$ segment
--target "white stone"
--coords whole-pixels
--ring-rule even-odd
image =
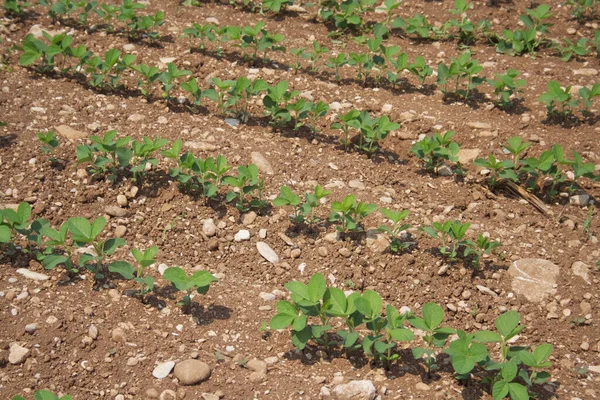
[[[237,232],[234,237],[234,240],[238,242],[242,241],[246,241],[250,239],[250,232],[247,230],[241,230]]]
[[[262,257],[266,258],[265,259],[273,264],[275,264],[279,262],[279,256],[272,250],[270,246],[263,242],[257,242],[256,246],[258,251]]]
[[[160,364],[155,367],[152,373],[153,376],[157,379],[163,379],[167,377],[171,372],[175,366],[175,362],[173,361],[168,361]]]
[[[371,380],[358,380],[356,381],[352,381],[346,384],[340,384],[334,387],[333,391],[332,391],[334,399],[339,400],[374,400],[376,397],[376,389]]]
[[[526,259],[521,259],[514,262],[507,272],[513,277],[512,284],[512,289],[518,294],[524,295],[529,301],[536,302],[541,302],[547,295],[556,293],[555,285],[559,272],[559,268],[556,264],[543,259],[530,258]]]
[[[45,281],[49,279],[49,276],[39,273],[31,271],[28,269],[24,268],[20,268],[16,270],[16,272],[27,278],[38,281]]]

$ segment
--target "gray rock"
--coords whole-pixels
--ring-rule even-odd
[[[437,174],[440,176],[452,176],[453,174],[453,172],[450,166],[444,163],[444,164],[437,168]]]
[[[498,294],[486,287],[481,285],[476,285],[476,288],[482,293],[490,295],[493,297],[498,297]]]
[[[260,372],[266,374],[267,374],[267,365],[264,361],[254,358],[247,362],[246,367],[251,370],[256,372]]]
[[[27,324],[25,327],[25,331],[30,334],[34,334],[37,329],[37,324],[35,323],[30,323],[32,324]]]
[[[11,364],[16,365],[23,363],[30,355],[30,350],[24,347],[23,347],[16,343],[11,343],[9,350],[9,355],[8,359]]]
[[[128,202],[127,197],[124,195],[121,194],[117,196],[117,203],[120,207],[124,207],[127,206]]]
[[[586,283],[591,284],[591,281],[589,277],[589,266],[581,261],[577,261],[572,264],[571,269],[573,274],[582,278]]]
[[[458,160],[461,164],[465,165],[470,163],[478,157],[481,151],[481,149],[460,149],[457,155],[458,159]]]
[[[163,379],[167,377],[173,369],[175,366],[175,362],[173,361],[168,361],[160,364],[155,367],[152,373],[153,376],[157,379]]]
[[[265,259],[273,264],[277,264],[279,261],[279,256],[272,250],[270,246],[263,242],[257,242],[256,246],[259,253]]]
[[[581,206],[585,206],[589,203],[590,196],[586,194],[582,194],[578,195],[575,195],[570,197],[569,202],[574,205]]]
[[[208,379],[211,374],[211,369],[209,365],[201,361],[193,359],[189,359],[176,364],[174,371],[174,375],[182,385],[194,385]]]
[[[250,239],[250,232],[247,230],[241,230],[237,232],[234,237],[234,240],[238,242],[242,241],[246,241]]]
[[[127,120],[131,122],[139,122],[145,119],[146,117],[145,115],[139,114],[135,113],[137,114],[133,114],[128,117]]]
[[[590,76],[594,76],[598,75],[598,70],[597,70],[593,68],[583,68],[581,69],[573,70],[574,75]]]
[[[390,243],[384,234],[382,234],[376,230],[372,229],[367,231],[366,238],[366,245],[372,250],[379,252],[383,252],[386,250]]]
[[[351,188],[359,189],[360,190],[365,189],[365,187],[366,187],[364,183],[357,179],[355,180],[353,180],[349,181],[348,186]]]
[[[48,276],[44,274],[38,273],[25,268],[20,268],[15,271],[26,278],[38,281],[45,281],[49,279],[49,276]]]
[[[488,130],[492,129],[491,125],[487,123],[479,122],[469,122],[465,125],[474,129],[484,129]]]
[[[225,118],[224,121],[226,123],[232,127],[235,127],[239,125],[240,123],[241,122],[237,119],[233,118]]]
[[[527,259],[521,259],[514,262],[509,269],[508,272],[513,278],[511,285],[513,290],[518,294],[524,295],[529,301],[536,302],[541,302],[547,295],[556,293],[554,286],[559,273],[559,267],[555,264],[549,261],[542,259],[529,258]]]
[[[362,380],[358,381],[352,381],[346,384],[340,384],[334,387],[332,392],[334,400],[374,400],[376,397],[376,389],[371,380]]]
[[[57,133],[62,136],[72,140],[82,139],[87,137],[88,135],[85,133],[74,129],[66,125],[60,125],[55,128],[56,133]]]
[[[258,168],[258,170],[269,175],[273,175],[274,173],[273,167],[272,167],[270,163],[261,153],[257,152],[252,152],[251,155],[251,160]]]
[[[216,145],[210,143],[195,141],[186,141],[184,144],[185,147],[189,147],[189,148],[202,151],[214,151],[218,149]]]
[[[209,237],[213,237],[216,233],[217,227],[214,222],[213,218],[209,218],[204,221],[202,229],[204,234]]]
[[[110,216],[115,217],[123,217],[127,216],[128,212],[124,209],[118,206],[110,205],[112,206],[109,206],[105,207],[104,212]]]
[[[243,225],[248,226],[246,225],[251,225],[256,220],[257,216],[256,212],[252,211],[246,213],[241,216],[241,221]]]

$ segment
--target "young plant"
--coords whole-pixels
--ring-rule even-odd
[[[8,254],[13,254],[16,250],[15,242],[18,235],[28,236],[30,225],[29,219],[31,215],[31,206],[26,202],[22,202],[18,206],[16,211],[10,208],[0,209],[0,244],[8,244],[9,249]]]
[[[589,111],[593,104],[595,98],[600,96],[600,83],[596,83],[591,88],[585,87],[580,88],[578,93],[582,100],[584,106],[584,110],[581,112],[585,115],[590,113]]]
[[[325,66],[334,70],[335,72],[335,77],[336,81],[340,81],[341,78],[340,73],[340,69],[345,65],[349,63],[348,57],[345,53],[341,53],[336,56],[331,57],[329,58],[327,63],[325,63]]]
[[[387,137],[390,132],[401,127],[398,123],[390,121],[389,117],[384,115],[373,119],[367,111],[363,111],[358,116],[356,120],[357,127],[360,131],[359,142],[354,146],[358,149],[371,156],[379,149],[380,142]]]
[[[459,247],[465,245],[465,241],[464,240],[466,232],[471,224],[469,223],[462,223],[459,221],[446,221],[443,223],[435,222],[430,226],[425,226],[420,229],[433,238],[442,240],[442,245],[440,248],[440,252],[445,260],[447,258],[452,261],[455,261],[457,256]]]
[[[312,45],[313,49],[309,54],[309,58],[312,72],[317,72],[318,68],[317,64],[320,60],[323,54],[328,54],[330,50],[326,47],[325,46],[321,46],[317,41],[314,41]]]
[[[13,18],[17,17],[21,17],[24,13],[26,8],[32,5],[26,1],[18,0],[6,0],[4,4],[4,9],[7,15]]]
[[[144,277],[144,270],[151,265],[156,263],[156,255],[158,252],[158,246],[152,246],[143,252],[135,248],[131,250],[132,255],[137,260],[138,265],[134,279],[139,285],[139,295],[143,297],[144,295],[153,291],[154,289],[154,278],[148,275]]]
[[[286,81],[280,81],[278,84],[267,89],[267,94],[263,99],[263,104],[266,109],[266,115],[271,119],[271,123],[277,126],[283,126],[291,121],[291,116],[288,107],[289,102],[300,94],[299,90],[289,91],[288,88],[289,83]]]
[[[363,230],[362,224],[362,220],[370,214],[377,210],[377,205],[373,204],[369,204],[361,202],[357,202],[354,195],[347,195],[342,202],[333,202],[331,205],[331,212],[329,220],[333,222],[339,222],[342,224],[336,228],[339,231],[344,233],[353,232],[359,232]]]
[[[522,156],[532,143],[528,142],[523,143],[522,139],[516,135],[515,137],[511,137],[507,140],[507,144],[503,145],[504,149],[510,153],[513,157],[512,161],[514,168],[518,169],[521,164],[521,160]]]
[[[68,395],[65,395],[60,397],[49,390],[39,390],[34,393],[34,397],[33,400],[72,400],[72,396]],[[23,396],[18,395],[14,396],[13,396],[11,400],[26,400]]]
[[[74,244],[78,248],[82,248],[91,245],[93,248],[93,252],[86,252],[81,255],[79,261],[80,265],[85,267],[93,273],[96,280],[103,279],[107,271],[121,274],[124,277],[129,276],[133,277],[131,274],[133,268],[129,263],[122,261],[116,261],[105,266],[105,258],[115,253],[116,250],[126,244],[125,240],[121,238],[111,238],[104,241],[100,240],[99,236],[106,224],[106,220],[102,217],[98,217],[91,224],[86,218],[80,217],[73,217],[68,220],[68,230],[72,234],[71,238]]]
[[[210,287],[210,283],[219,281],[208,271],[197,271],[189,277],[181,267],[171,267],[166,269],[163,275],[163,278],[172,283],[173,287],[180,291],[186,292],[182,300],[178,304],[188,308],[191,304],[192,298],[194,291],[200,294],[206,294]]]
[[[163,89],[162,97],[168,102],[172,101],[171,91],[175,85],[178,78],[186,76],[191,75],[191,71],[185,70],[179,70],[175,64],[171,62],[167,66],[167,71],[163,71],[158,78],[162,84],[162,91]]]
[[[110,182],[114,182],[118,179],[119,170],[129,166],[132,156],[132,151],[129,145],[131,138],[127,137],[116,139],[117,132],[114,129],[105,133],[103,137],[92,135],[89,139],[94,143],[91,145],[79,145],[76,150],[77,158],[77,163],[86,163],[91,165],[91,170],[92,174],[109,174],[108,178]]]
[[[350,143],[350,129],[358,129],[360,123],[359,122],[358,118],[360,114],[360,110],[352,109],[348,113],[338,116],[339,122],[336,122],[331,125],[331,129],[338,129],[342,131],[344,135],[344,139],[340,139],[340,141],[344,146],[347,151],[348,146]]]
[[[494,88],[494,92],[498,97],[498,105],[501,107],[508,107],[511,103],[512,96],[518,93],[522,93],[521,88],[526,85],[526,80],[516,78],[520,75],[520,72],[514,69],[510,69],[504,74],[496,74],[496,79],[488,79],[487,83]]]
[[[198,84],[198,80],[195,78],[190,78],[188,81],[181,84],[181,89],[189,93],[192,97],[191,103],[197,106],[202,106],[202,98],[206,97],[214,101],[218,101],[217,93],[214,89],[210,89],[202,90]]]
[[[38,132],[37,137],[42,144],[41,149],[44,154],[49,154],[49,160],[53,163],[58,160],[53,156],[54,150],[59,144],[58,140],[55,135],[54,131],[49,131],[45,133],[43,132]]]
[[[585,57],[588,53],[588,46],[587,44],[589,40],[588,38],[582,38],[574,43],[568,39],[563,39],[564,45],[559,44],[561,43],[556,42],[554,47],[555,47],[560,55],[561,60],[565,62],[569,62],[572,58]]]
[[[186,28],[183,32],[182,37],[190,38],[190,50],[193,50],[193,46],[191,44],[191,38],[195,38],[200,39],[201,43],[199,50],[206,50],[206,40],[212,43],[217,39],[217,26],[212,24],[206,24],[202,25],[194,23],[192,27]]]
[[[73,260],[73,254],[71,246],[69,246],[67,237],[69,230],[69,224],[68,221],[63,223],[57,231],[48,224],[43,225],[40,231],[41,235],[42,235],[50,240],[44,242],[45,250],[38,254],[38,259],[46,269],[50,270],[59,265],[63,265],[68,272],[77,272],[78,269]]]
[[[441,166],[447,162],[457,163],[458,168],[460,169],[460,165],[458,162],[458,151],[461,149],[459,144],[450,139],[455,135],[454,131],[448,131],[443,134],[437,133],[432,136],[423,138],[421,141],[415,143],[410,150],[410,152],[416,155],[423,163],[426,170],[432,173],[436,173]]]
[[[140,64],[136,65],[131,65],[132,69],[140,74],[144,79],[138,79],[138,87],[141,93],[148,98],[151,96],[152,90],[152,85],[158,80],[160,75],[159,68],[155,66],[151,67],[145,64]]]
[[[460,16],[461,20],[453,19],[446,23],[451,27],[456,28],[458,32],[459,42],[465,44],[470,44],[475,42],[475,33],[477,29],[475,25],[471,21],[467,15],[467,10],[469,10],[471,6],[466,0],[454,0],[454,7],[448,11],[454,15]]]
[[[161,138],[156,138],[153,140],[147,137],[143,137],[141,141],[134,140],[131,143],[132,156],[131,161],[131,168],[130,170],[133,174],[133,178],[138,185],[142,186],[145,178],[147,166],[149,165],[154,166],[158,166],[158,160],[155,155],[160,150],[169,142],[165,139]]]
[[[487,159],[479,158],[474,161],[474,165],[488,169],[492,172],[487,183],[492,187],[496,187],[503,179],[508,179],[514,182],[518,181],[518,178],[515,172],[515,164],[510,160],[497,160],[491,153]]]
[[[132,54],[127,54],[121,57],[121,52],[116,49],[110,49],[105,53],[104,60],[101,57],[95,56],[88,61],[88,66],[87,70],[91,73],[91,79],[89,83],[92,87],[99,88],[105,88],[114,91],[120,87],[119,83],[122,73],[135,62],[136,56]]]
[[[479,65],[478,60],[471,59],[471,52],[467,50],[456,59],[452,58],[452,62],[449,67],[442,63],[438,68],[438,85],[447,85],[449,81],[454,80],[455,82],[455,86],[454,93],[468,100],[470,90],[478,86],[485,81],[485,78],[476,75],[483,70],[483,66]],[[460,89],[462,86],[466,86],[466,90]],[[463,83],[466,78],[467,83]]]
[[[431,372],[440,368],[436,363],[436,357],[435,348],[441,348],[445,346],[446,341],[449,336],[455,333],[455,330],[450,328],[441,326],[444,316],[444,310],[437,304],[429,302],[425,304],[422,309],[422,317],[412,316],[408,317],[408,322],[416,328],[424,331],[425,335],[423,339],[425,343],[426,347],[417,347],[412,349],[413,357],[418,360],[423,360],[427,368],[427,372],[429,379],[431,376]]]
[[[386,225],[381,225],[378,230],[387,233],[390,238],[390,249],[393,253],[404,252],[414,243],[402,241],[401,232],[405,231],[411,227],[411,225],[402,222],[409,216],[409,210],[397,211],[393,211],[386,208],[383,208],[379,211],[394,224],[390,227]]]
[[[467,240],[464,242],[465,246],[464,255],[465,258],[471,255],[473,256],[472,263],[473,267],[477,270],[480,266],[481,258],[485,255],[489,254],[496,248],[502,246],[500,242],[493,241],[481,234],[480,233],[475,241]]]
[[[422,88],[424,87],[426,78],[433,74],[433,69],[427,65],[423,56],[419,56],[415,58],[414,62],[408,65],[406,69],[414,75],[418,77]]]
[[[256,165],[251,164],[247,166],[238,166],[238,177],[229,176],[223,177],[223,182],[231,186],[236,189],[228,192],[226,196],[226,202],[231,202],[236,200],[236,207],[241,212],[245,212],[253,208],[261,210],[265,207],[266,203],[262,198],[262,193],[264,186],[264,180],[258,178],[258,169]]]
[[[312,193],[309,192],[305,193],[304,203],[299,195],[294,194],[290,188],[286,186],[282,186],[280,189],[280,195],[273,200],[273,205],[277,207],[292,206],[294,211],[290,218],[291,221],[297,224],[305,223],[312,224],[319,220],[313,216],[313,212],[320,204],[320,199],[321,199],[331,194],[331,191],[325,190],[321,186],[317,185]]]

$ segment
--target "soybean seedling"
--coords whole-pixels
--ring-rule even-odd
[[[428,377],[431,378],[431,371],[437,370],[439,367],[436,363],[435,347],[439,348],[444,347],[447,339],[450,335],[455,333],[455,330],[447,327],[442,327],[441,324],[444,318],[444,313],[442,308],[437,304],[429,302],[424,305],[422,311],[422,317],[412,316],[408,317],[408,322],[416,328],[425,331],[424,340],[426,347],[417,347],[412,349],[413,356],[418,360],[424,359],[427,370]]]
[[[312,216],[314,208],[320,206],[320,199],[325,197],[331,193],[331,191],[325,190],[321,186],[317,185],[312,193],[305,193],[305,200],[303,203],[301,197],[292,192],[290,188],[286,186],[280,187],[280,195],[273,200],[273,205],[277,207],[288,206],[293,206],[294,213],[290,217],[291,221],[298,224],[305,223],[313,224],[319,220]]]
[[[38,260],[40,260],[45,269],[50,270],[61,264],[70,272],[77,272],[78,270],[73,261],[71,247],[67,242],[67,235],[69,231],[69,226],[68,222],[64,222],[58,230],[54,229],[48,224],[46,224],[41,228],[40,233],[49,240],[44,243],[46,247],[44,252],[38,254]]]
[[[42,144],[41,149],[43,153],[49,155],[49,161],[52,163],[59,161],[53,156],[54,150],[59,144],[58,140],[55,135],[54,131],[48,131],[47,133],[41,132],[37,132],[37,137]]]
[[[402,222],[409,216],[409,210],[393,211],[383,207],[380,212],[393,223],[392,227],[385,225],[381,225],[378,230],[388,234],[391,242],[390,246],[390,250],[394,253],[402,252],[408,249],[412,243],[410,242],[404,242],[401,238],[401,232],[408,229],[412,226]]]
[[[154,278],[151,276],[144,276],[144,270],[156,262],[156,255],[158,252],[158,246],[153,246],[142,252],[134,247],[131,252],[138,263],[138,267],[134,279],[140,286],[139,295],[142,296],[154,290]]]
[[[443,242],[440,248],[440,252],[445,260],[446,256],[452,261],[456,260],[458,248],[464,244],[463,238],[464,239],[466,232],[470,226],[470,223],[460,223],[460,221],[447,221],[443,223],[435,222],[430,226],[425,226],[420,229],[433,238],[439,239]],[[452,242],[451,246],[449,245],[451,240]]]
[[[252,208],[256,208],[261,209],[265,206],[265,202],[262,198],[262,192],[264,185],[264,180],[258,178],[258,169],[256,165],[252,164],[246,166],[238,166],[238,177],[229,176],[223,177],[223,182],[237,189],[237,191],[229,191],[226,196],[226,201],[230,202],[237,199],[236,206],[241,212],[245,212]],[[250,200],[246,201],[249,194]]]
[[[72,400],[72,396],[70,395],[65,395],[60,397],[52,392],[48,390],[39,390],[34,393],[34,397],[33,400]],[[17,395],[13,397],[12,396],[12,400],[25,400],[24,396]]]
[[[119,248],[126,244],[125,240],[121,238],[111,238],[105,241],[100,240],[99,236],[106,224],[106,220],[102,217],[96,218],[91,224],[86,218],[80,217],[73,217],[68,220],[68,230],[71,232],[74,245],[78,248],[82,248],[91,245],[94,251],[83,253],[80,257],[80,264],[90,270],[94,275],[97,280],[105,278],[106,271],[118,273],[127,279],[133,279],[133,268],[129,263],[122,261],[116,261],[106,266],[104,263],[105,257],[111,255]]]
[[[357,232],[362,230],[361,222],[366,217],[377,210],[377,205],[373,204],[368,204],[361,202],[357,202],[354,195],[347,195],[342,202],[332,202],[331,207],[332,212],[329,219],[333,222],[341,222],[341,225],[336,228],[339,232]]]
[[[489,238],[479,234],[475,241],[470,240],[466,240],[465,243],[464,257],[468,257],[469,255],[473,255],[472,264],[474,268],[478,269],[480,265],[481,258],[485,255],[489,254],[496,248],[501,246],[500,242],[490,240]]]
[[[163,277],[168,281],[178,290],[183,291],[186,293],[183,298],[178,304],[186,307],[190,307],[193,292],[195,291],[199,294],[206,294],[208,291],[211,283],[218,281],[209,271],[198,271],[189,277],[181,267],[170,267],[165,270]]]

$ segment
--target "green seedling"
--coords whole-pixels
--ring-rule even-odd
[[[433,69],[426,64],[424,57],[420,56],[415,58],[414,63],[409,64],[406,68],[411,73],[419,78],[420,83],[422,88],[425,84],[425,79],[430,76],[433,74]]]
[[[562,45],[556,41],[554,46],[557,50],[560,55],[561,60],[565,62],[569,62],[572,58],[585,57],[588,53],[588,46],[587,44],[589,40],[588,38],[581,38],[575,43],[566,38],[563,39],[564,45]]]
[[[115,182],[118,177],[119,170],[129,166],[132,156],[132,151],[129,145],[131,137],[116,138],[117,133],[114,129],[105,133],[103,137],[92,135],[89,139],[94,143],[91,145],[79,145],[76,151],[78,164],[83,163],[90,164],[92,174],[109,174],[108,178],[111,182]]]
[[[387,137],[390,132],[399,128],[400,126],[398,123],[390,121],[389,117],[384,115],[373,119],[367,111],[363,111],[358,116],[355,123],[360,132],[359,141],[355,146],[358,149],[371,156],[379,149],[380,142]]]
[[[589,113],[589,110],[592,106],[595,98],[600,96],[600,84],[596,83],[591,88],[587,87],[583,87],[579,89],[579,96],[581,97],[584,107],[583,114]]]
[[[122,261],[114,261],[107,266],[104,262],[106,257],[115,253],[115,251],[126,244],[125,240],[121,238],[111,238],[104,241],[100,240],[99,236],[106,224],[106,220],[102,217],[96,218],[91,224],[86,218],[78,217],[73,217],[68,220],[68,230],[72,234],[71,238],[74,244],[77,248],[81,248],[91,245],[93,248],[93,253],[83,253],[80,257],[79,263],[88,269],[93,273],[96,280],[103,279],[107,271],[120,274],[125,277],[132,276],[133,267],[129,263]]]
[[[473,256],[472,263],[473,267],[477,269],[480,267],[480,262],[482,257],[489,254],[496,248],[502,246],[500,242],[493,241],[481,234],[480,233],[475,241],[470,240],[466,240],[465,243],[464,257]]]
[[[262,4],[264,10],[273,12],[275,14],[279,14],[281,11],[286,9],[288,5],[292,5],[294,3],[290,0],[264,0]]]
[[[459,42],[465,44],[470,44],[475,42],[475,38],[476,27],[466,14],[472,5],[465,0],[454,0],[454,7],[448,11],[454,15],[460,16],[461,20],[453,19],[446,23],[451,27],[456,28],[458,32]]]
[[[360,123],[359,122],[358,118],[360,114],[360,110],[352,109],[348,113],[338,116],[339,122],[336,122],[331,125],[331,129],[338,129],[342,131],[344,135],[344,139],[339,140],[344,146],[347,151],[348,146],[350,143],[350,129],[358,129]]]
[[[9,208],[0,209],[0,244],[8,244],[8,254],[11,255],[15,253],[16,249],[14,243],[19,235],[29,236],[30,232],[30,226],[29,219],[31,215],[31,206],[26,202],[21,202],[18,206],[16,211]]]
[[[419,39],[429,39],[433,26],[429,23],[424,15],[420,14],[417,14],[405,20],[399,17],[398,17],[392,22],[391,27],[395,29],[402,29],[408,34],[416,35]]]
[[[293,103],[288,104],[287,109],[295,122],[294,127],[294,131],[306,125],[310,130],[312,134],[318,133],[317,124],[318,126],[318,121],[328,113],[330,108],[328,104],[322,101],[315,103],[308,101],[302,98]],[[308,120],[308,122],[304,121]]]
[[[269,89],[269,85],[263,80],[259,79],[252,81],[245,77],[241,77],[235,80],[227,92],[227,99],[224,104],[224,108],[230,112],[235,117],[239,119],[243,122],[247,122],[250,116],[249,107],[252,98]]]
[[[318,222],[317,218],[313,216],[313,212],[320,204],[321,199],[331,194],[331,192],[317,185],[312,193],[309,192],[305,193],[305,200],[302,201],[301,197],[293,193],[289,187],[283,185],[280,189],[280,195],[273,200],[273,205],[277,207],[289,206],[293,206],[293,213],[290,217],[291,221],[297,224],[305,223],[312,224]]]
[[[144,277],[144,270],[151,265],[156,263],[156,255],[158,252],[158,246],[153,246],[142,252],[134,247],[131,251],[132,255],[137,260],[138,265],[134,279],[139,285],[139,295],[142,296],[153,291],[154,289],[154,278],[148,275]]]
[[[502,179],[508,179],[514,182],[518,180],[514,167],[515,167],[514,163],[510,160],[497,160],[491,153],[486,160],[481,158],[474,160],[474,165],[488,169],[492,172],[487,183],[492,187],[496,187]]]
[[[64,67],[71,48],[70,45],[73,41],[73,37],[65,34],[58,34],[53,36],[44,31],[43,36],[50,43],[47,44],[41,40],[35,38],[32,34],[28,34],[23,41],[21,46],[23,51],[20,57],[19,62],[21,66],[30,66],[40,59],[41,63],[34,69],[41,73],[48,73],[54,70],[55,66],[55,57],[62,55],[61,65],[59,68],[60,72],[64,72]]]
[[[301,47],[303,48],[294,48],[290,49],[290,51],[294,57],[294,63],[292,66],[294,70],[295,75],[296,74],[301,70],[303,66],[302,67],[301,59],[309,59],[311,54],[306,52],[306,47]]]
[[[197,271],[189,277],[181,267],[171,267],[166,269],[163,275],[164,279],[172,283],[173,287],[180,291],[186,292],[182,300],[182,301],[177,304],[188,307],[191,305],[192,295],[194,291],[200,294],[206,294],[208,291],[211,283],[219,281],[208,271]]]
[[[563,89],[558,82],[552,80],[548,82],[548,91],[541,94],[537,101],[545,104],[549,115],[550,114],[557,113],[562,117],[572,114],[572,108],[576,107],[579,102],[571,97],[571,85]],[[556,110],[557,106],[560,106],[560,111]]]
[[[411,227],[411,225],[402,222],[409,216],[409,210],[393,211],[386,208],[383,208],[379,211],[394,224],[390,227],[386,225],[380,226],[378,230],[387,233],[390,238],[390,249],[393,253],[404,252],[414,243],[402,241],[401,232],[405,231]]]
[[[524,380],[528,387],[531,387],[535,384],[539,385],[547,382],[551,377],[549,373],[545,371],[541,371],[541,369],[552,367],[552,364],[549,359],[553,351],[553,346],[548,343],[539,345],[530,352],[523,350],[518,353],[518,357],[521,362],[532,370],[529,375],[525,369],[520,369],[519,376]]]
[[[467,231],[471,224],[469,223],[462,223],[459,221],[447,221],[443,223],[435,222],[430,226],[425,226],[420,229],[433,238],[442,240],[442,245],[440,248],[440,252],[444,259],[448,258],[452,261],[455,261],[457,256],[459,247],[465,245],[464,239]]]
[[[579,21],[583,21],[586,19],[594,19],[597,15],[598,4],[599,6],[598,0],[567,0],[566,4],[570,6],[571,15]]]
[[[526,30],[517,30],[513,31],[509,30],[504,30],[501,37],[498,38],[498,42],[495,49],[500,53],[506,53],[513,56],[519,56],[526,52],[534,55],[537,48],[536,41],[537,31],[534,29],[528,29]]]
[[[99,88],[105,88],[113,91],[120,87],[119,83],[122,74],[126,69],[131,67],[135,61],[136,56],[132,54],[128,54],[121,57],[121,52],[116,49],[111,49],[106,52],[103,60],[101,57],[95,56],[88,61],[88,66],[87,71],[91,73],[91,79],[89,83],[92,87]]]
[[[22,16],[24,13],[26,8],[32,5],[26,1],[18,0],[6,0],[4,4],[4,9],[7,15],[14,18]]]
[[[510,395],[511,400],[529,399],[529,395],[526,387],[521,384],[514,381],[517,376],[518,370],[518,366],[517,361],[513,360],[505,363],[501,367],[499,379],[493,384],[492,391],[492,395],[495,400],[503,399]]]
[[[33,400],[72,400],[72,396],[68,395],[65,395],[60,397],[52,392],[48,390],[39,390],[34,393],[34,397]],[[12,400],[26,400],[25,397],[18,395],[12,397]]]
[[[436,359],[435,348],[441,348],[445,346],[446,341],[449,336],[455,333],[455,330],[447,327],[442,327],[441,324],[444,318],[444,314],[443,310],[438,304],[432,303],[427,303],[423,306],[422,313],[422,317],[412,316],[408,316],[408,322],[416,328],[425,331],[425,336],[423,337],[426,347],[417,347],[412,349],[413,357],[418,360],[423,360],[427,368],[427,372],[429,379],[431,376],[431,372],[440,368],[436,363]]]
[[[329,220],[332,222],[339,222],[342,224],[336,228],[338,231],[346,233],[349,232],[359,232],[363,230],[362,224],[362,220],[370,214],[377,210],[377,205],[373,204],[369,204],[361,202],[357,202],[354,195],[347,195],[342,202],[333,202],[331,205],[331,212]]]
[[[49,154],[49,161],[54,162],[58,160],[53,156],[54,150],[59,144],[57,137],[55,135],[54,131],[49,131],[45,133],[43,132],[37,132],[37,137],[42,144],[41,149],[44,154]]]
[[[212,43],[217,39],[217,26],[212,24],[206,24],[202,25],[194,23],[192,27],[186,28],[183,32],[182,37],[190,38],[190,50],[194,49],[191,43],[191,38],[196,38],[200,39],[201,43],[200,47],[201,51],[206,49],[206,40]]]
[[[336,56],[332,57],[331,56],[325,64],[325,66],[335,71],[335,77],[336,81],[340,81],[341,78],[340,73],[340,69],[345,65],[349,63],[348,57],[346,53],[341,53]]]
[[[140,64],[136,65],[131,65],[132,69],[140,74],[144,78],[138,80],[138,87],[143,95],[147,97],[151,96],[152,89],[152,85],[158,80],[160,75],[159,68],[155,66],[151,67],[145,64]]]
[[[458,153],[460,149],[460,145],[450,139],[455,135],[455,131],[448,131],[443,134],[437,133],[432,136],[423,138],[421,141],[415,143],[410,150],[410,152],[416,155],[423,163],[425,169],[431,173],[437,173],[439,167],[448,162],[456,163],[458,168],[460,169],[460,163],[458,163]]]
[[[489,356],[489,351],[485,345],[477,341],[477,334],[468,334],[461,330],[457,330],[458,339],[451,342],[448,348],[443,351],[450,356],[453,368],[457,375],[457,379],[462,380],[468,380],[471,372],[477,364],[479,364],[487,360]]]
[[[309,58],[312,72],[317,72],[318,70],[317,64],[318,62],[321,58],[323,54],[328,54],[330,50],[326,47],[325,46],[321,46],[317,41],[314,41],[312,45],[313,49],[309,54]]]
[[[40,231],[41,234],[50,240],[44,242],[46,247],[44,252],[38,254],[38,260],[41,262],[45,269],[51,270],[59,265],[63,265],[68,272],[77,272],[78,270],[73,260],[73,255],[71,246],[69,246],[67,237],[69,230],[69,222],[64,222],[57,231],[48,224],[43,225]]]
[[[479,65],[478,60],[471,59],[471,52],[467,50],[457,58],[452,58],[452,62],[449,67],[442,63],[438,68],[438,85],[446,85],[446,92],[448,82],[454,80],[455,84],[454,93],[466,99],[468,99],[470,91],[485,81],[485,77],[476,76],[483,70],[483,66]],[[461,86],[465,86],[466,90],[460,89]],[[466,79],[466,83],[462,82]]]
[[[385,26],[389,27],[390,31],[392,28],[392,20],[394,13],[395,10],[399,8],[402,4],[402,0],[384,0],[383,4],[386,14]]]
[[[521,163],[522,156],[532,143],[528,142],[523,143],[522,139],[516,135],[515,137],[511,137],[507,140],[507,144],[503,145],[504,149],[510,153],[513,157],[512,164],[513,162],[514,168],[518,169]]]
[[[299,95],[300,91],[296,90],[292,91],[287,90],[289,83],[286,81],[280,81],[278,84],[267,89],[267,94],[263,99],[263,104],[266,109],[266,115],[271,119],[271,123],[277,126],[283,126],[291,121],[291,115],[288,109],[288,105],[291,100]]]
[[[132,154],[130,171],[133,173],[133,178],[138,185],[142,185],[145,178],[146,171],[148,165],[154,166],[154,167],[158,165],[158,160],[154,154],[159,151],[166,145],[168,144],[168,140],[160,138],[156,138],[153,140],[147,137],[143,137],[141,141],[135,140],[131,142],[131,146]]]
[[[162,97],[168,102],[172,100],[171,95],[171,91],[175,86],[177,79],[186,76],[191,75],[191,71],[185,70],[179,70],[175,64],[171,62],[167,66],[167,71],[163,71],[158,78],[162,84],[162,91],[163,89]]]
[[[218,97],[216,91],[212,89],[201,90],[196,78],[190,78],[188,81],[181,84],[181,88],[192,96],[192,103],[196,106],[202,106],[202,98],[206,97],[214,101],[218,101]]]
[[[526,85],[526,80],[516,78],[520,75],[520,72],[514,69],[510,69],[504,74],[496,74],[496,79],[488,79],[487,83],[494,88],[494,92],[498,97],[498,105],[501,107],[508,107],[511,103],[512,96],[518,93],[522,93],[521,88]]]
[[[241,212],[245,212],[253,208],[261,210],[265,207],[266,203],[262,198],[262,193],[264,186],[264,180],[258,178],[258,169],[256,165],[252,164],[246,166],[238,166],[238,177],[229,176],[223,177],[223,182],[237,190],[229,191],[226,196],[226,202],[231,202],[236,200],[236,207]]]

